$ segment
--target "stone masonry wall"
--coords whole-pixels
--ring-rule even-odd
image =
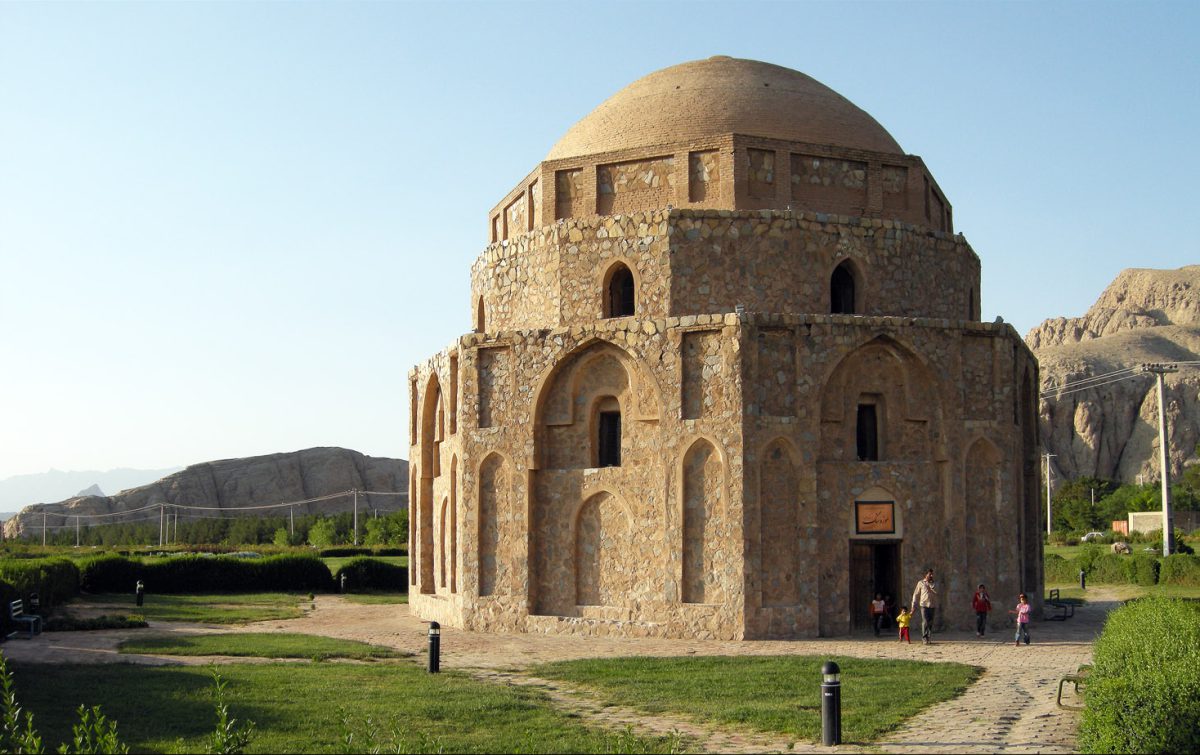
[[[457,572],[431,590],[413,589],[413,610],[424,617],[474,629],[720,638],[837,635],[850,631],[851,606],[870,598],[850,593],[849,543],[883,537],[855,535],[853,501],[887,495],[895,501],[897,531],[882,540],[900,543],[900,603],[928,564],[941,575],[946,625],[969,626],[971,588],[982,580],[1000,600],[1021,589],[1040,596],[1040,572],[1022,565],[1026,439],[1012,378],[1033,361],[1009,326],[914,318],[718,314],[640,320],[626,317],[585,326],[468,335],[455,346],[460,376],[458,433],[438,441],[421,426],[411,458],[428,460],[431,448],[445,457],[430,493],[435,500],[457,500],[456,532],[415,551],[412,573],[426,579],[421,559],[457,565]],[[881,460],[862,463],[853,454],[854,405],[866,393],[883,405]],[[619,405],[623,422],[621,467],[595,468],[591,457],[596,407]],[[975,342],[991,343],[997,365],[969,410],[957,386],[971,373],[964,363]],[[513,379],[491,385],[492,427],[481,427],[476,410],[492,357],[501,350],[512,354]],[[451,351],[414,371],[412,385],[445,387]],[[720,371],[722,392],[705,392],[705,371]],[[763,387],[793,396],[762,405]],[[418,506],[413,530],[420,531],[425,510]]]

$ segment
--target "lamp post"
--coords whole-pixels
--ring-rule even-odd
[[[822,693],[822,744],[826,746],[833,746],[841,744],[840,677],[840,668],[834,661],[828,661],[823,664],[821,689]]]

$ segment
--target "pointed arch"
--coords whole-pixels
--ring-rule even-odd
[[[712,440],[702,437],[695,440],[683,455],[680,474],[682,493],[682,600],[686,603],[724,603],[723,583],[719,570],[724,561],[721,557],[727,525],[725,518],[725,467],[723,455]]]
[[[424,393],[420,429],[420,466],[421,476],[418,491],[416,531],[418,536],[417,551],[420,589],[422,593],[434,593],[434,509],[433,496],[434,480],[440,473],[440,462],[441,438],[437,435],[438,420],[442,403],[440,384],[435,371],[429,375]]]
[[[475,333],[486,333],[486,314],[484,297],[481,294],[477,299],[475,323]]]
[[[836,265],[830,277],[830,313],[835,314],[858,314],[862,312],[861,293],[862,286],[860,282],[861,278],[856,264],[848,258]]]
[[[767,444],[760,456],[758,483],[760,515],[759,522],[759,546],[763,606],[791,606],[799,603],[798,576],[799,514],[799,477],[795,449],[786,438],[777,438]]]
[[[602,490],[587,497],[580,506],[574,518],[575,605],[610,606],[623,604],[633,586],[632,571],[628,562],[632,519],[625,503],[610,491]]]
[[[447,551],[448,547],[447,530],[449,515],[449,497],[444,497],[441,504],[438,520],[439,535],[438,540],[438,586],[445,589],[447,585],[448,572],[447,567]]]
[[[457,485],[458,481],[458,459],[456,454],[451,457],[450,474],[449,505],[449,514],[450,518],[449,525],[450,530],[449,543],[449,560],[450,566],[449,581],[450,593],[457,593],[458,571],[458,525],[457,521],[458,499]]]
[[[500,517],[508,508],[509,482],[508,466],[505,457],[494,451],[486,456],[480,465],[477,477],[478,483],[478,555],[479,595],[483,597],[503,592],[501,575],[507,573],[513,565],[504,563],[501,546]]]

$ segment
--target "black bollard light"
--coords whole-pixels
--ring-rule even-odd
[[[142,581],[138,580],[135,587],[136,605],[139,607],[143,606],[144,598],[144,585]]]
[[[822,668],[822,682],[821,686],[822,698],[822,744],[826,746],[841,745],[840,667],[834,661],[827,661]]]
[[[430,625],[428,632],[429,642],[429,650],[428,673],[440,673],[440,624],[434,620]]]
[[[346,591],[346,587],[347,577],[345,573],[340,575],[340,592],[344,593]]]
[[[1084,570],[1080,568],[1079,575],[1079,583],[1081,589],[1086,589],[1086,574]]]

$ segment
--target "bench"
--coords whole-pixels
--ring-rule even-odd
[[[1058,707],[1070,710],[1083,710],[1085,706],[1064,704],[1062,701],[1063,689],[1066,683],[1072,683],[1074,688],[1075,696],[1079,696],[1079,686],[1086,683],[1090,672],[1090,666],[1085,665],[1080,667],[1078,671],[1074,673],[1062,676],[1059,681],[1056,703]]]
[[[1068,603],[1061,600],[1059,588],[1049,590],[1049,595],[1045,603],[1045,608],[1058,611],[1057,615],[1048,616],[1046,620],[1051,620],[1064,621],[1069,618],[1073,617],[1075,607],[1073,603]]]
[[[18,599],[10,602],[9,616],[12,623],[18,627],[25,626],[26,639],[32,639],[34,635],[41,633],[41,617],[33,615],[24,615],[23,600]],[[20,630],[10,633],[10,637],[17,634]]]

